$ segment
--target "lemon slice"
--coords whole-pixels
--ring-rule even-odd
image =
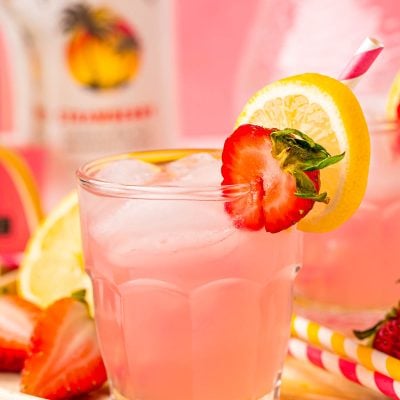
[[[388,99],[386,107],[387,118],[391,121],[400,120],[400,71],[396,76],[393,82],[389,91]]]
[[[59,298],[70,296],[73,292],[83,289],[87,291],[86,298],[90,307],[92,307],[92,291],[90,279],[84,270],[82,255],[80,226],[79,225],[79,213],[76,193],[72,193],[64,199],[48,216],[34,234],[29,242],[22,261],[17,278],[17,290],[21,296],[41,307],[46,307]]]
[[[355,96],[349,88],[337,80],[320,74],[308,73],[301,75],[289,77],[275,82],[258,91],[248,102],[236,121],[237,126],[247,123],[273,128],[283,129],[288,128],[298,129],[323,146],[333,155],[346,152],[345,158],[340,162],[321,171],[321,192],[327,192],[330,199],[329,204],[316,203],[307,216],[299,222],[298,226],[302,231],[317,232],[324,232],[332,230],[339,226],[348,219],[357,209],[365,192],[368,176],[370,149],[369,135],[366,121],[360,106]]]

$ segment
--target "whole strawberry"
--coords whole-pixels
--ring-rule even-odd
[[[96,336],[94,320],[89,316],[87,304],[80,300],[73,298],[64,298],[57,301],[44,310],[35,328],[31,339],[29,353],[23,368],[21,382],[21,392],[53,400],[68,399],[100,388],[106,380],[106,371],[99,350]]]
[[[359,339],[364,340],[362,339],[370,338],[370,343],[372,347],[393,357],[400,359],[400,303],[398,307],[394,307],[386,314],[385,318],[377,323],[372,327],[363,331],[354,331],[355,336]]]

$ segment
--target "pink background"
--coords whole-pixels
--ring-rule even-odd
[[[178,65],[181,124],[183,136],[193,138],[192,143],[205,143],[201,138],[208,138],[212,135],[222,141],[231,131],[232,126],[246,99],[267,83],[285,76],[306,72],[318,72],[337,77],[366,36],[372,36],[384,41],[385,49],[355,90],[368,118],[384,118],[387,95],[396,73],[400,68],[400,0],[246,0],[234,1],[212,0],[176,0],[177,10]]]
[[[255,11],[259,0],[224,1],[220,0],[177,0],[177,30],[178,76],[180,100],[179,106],[182,135],[193,137],[216,135],[225,138],[231,131],[237,111],[234,106],[234,87],[240,61],[249,32],[249,27],[254,18]]]

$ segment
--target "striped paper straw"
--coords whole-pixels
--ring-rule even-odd
[[[360,364],[364,367],[372,371],[377,371],[395,380],[400,381],[400,360],[376,350],[358,343],[339,332],[333,331],[315,322],[311,321],[299,316],[293,315],[292,320],[291,329],[292,335],[300,338],[309,343],[325,348],[342,357],[346,357]]]
[[[345,68],[340,75],[338,79],[344,83],[351,88],[354,88],[362,77],[368,70],[383,49],[383,44],[378,40],[373,38],[367,37],[353,56]]]
[[[289,341],[289,354],[293,357],[300,360],[308,362],[316,366],[343,377],[358,384],[369,388],[393,399],[400,399],[400,382],[393,379],[378,372],[369,370],[356,362],[348,360],[339,356],[312,346],[298,339],[292,338]]]

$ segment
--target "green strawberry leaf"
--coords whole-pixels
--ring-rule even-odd
[[[397,318],[399,309],[395,307],[392,307],[390,311],[385,315],[385,319],[388,320],[394,319]]]
[[[398,307],[392,307],[386,314],[384,318],[371,327],[365,330],[353,330],[353,333],[358,339],[363,340],[367,338],[370,338],[370,343],[368,344],[372,345],[373,340],[376,334],[380,327],[388,321],[398,318],[400,310],[400,302]]]
[[[378,329],[383,323],[385,321],[380,321],[373,326],[372,327],[362,331],[358,330],[353,330],[354,335],[360,340],[363,340],[370,337],[375,334]]]
[[[318,194],[312,181],[304,171],[309,171],[320,170],[341,161],[344,157],[345,153],[333,156],[322,146],[315,142],[307,135],[295,129],[276,130],[271,134],[272,148],[272,154],[279,162],[282,169],[295,177],[297,189],[295,195],[299,197],[314,200],[314,201],[328,203],[329,199],[326,193]]]
[[[304,168],[303,170],[306,171],[320,170],[329,166],[335,164],[339,162],[344,158],[345,154],[344,151],[343,153],[335,156],[329,156],[326,158],[319,161],[314,160],[318,162],[314,162],[309,166]]]
[[[86,295],[86,289],[81,289],[77,290],[72,293],[71,292],[71,297],[81,302],[86,303],[85,297]]]
[[[299,170],[294,170],[292,173],[296,180],[296,184],[297,190],[295,193],[295,195],[302,198],[314,200],[314,201],[327,203],[329,199],[327,197],[327,192],[318,194],[312,181],[303,171]]]
[[[294,194],[298,197],[312,200],[317,202],[321,202],[327,204],[328,204],[330,199],[329,198],[327,195],[327,192],[313,194],[311,193],[307,193],[295,192]]]

